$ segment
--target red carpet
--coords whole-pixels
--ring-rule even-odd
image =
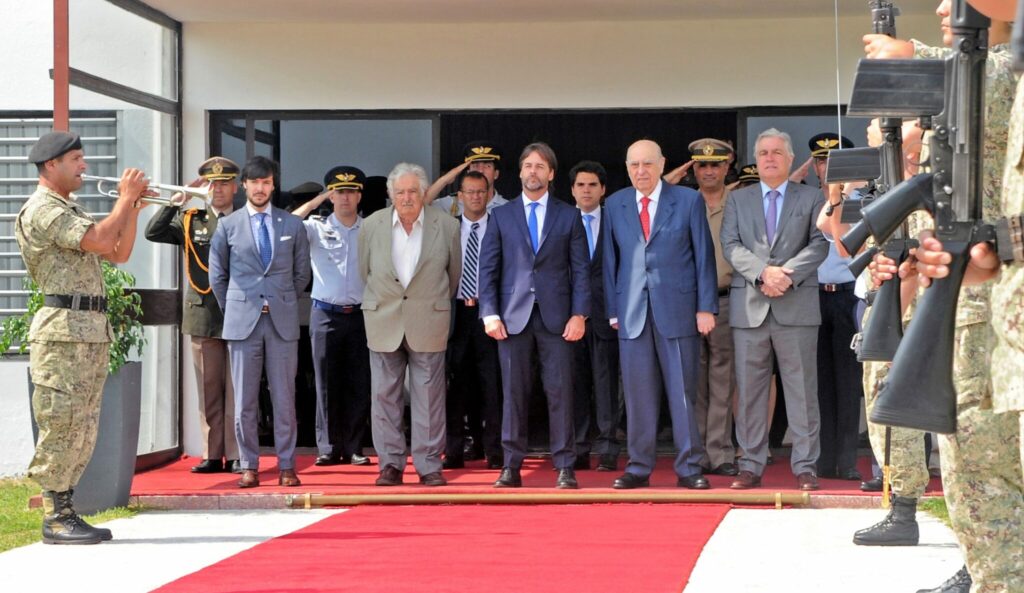
[[[493,506],[361,507],[336,515],[301,530],[267,542],[158,589],[158,593],[222,593],[257,592],[324,593],[343,592],[378,593],[505,592],[529,593],[608,592],[678,593],[682,591],[705,543],[728,511],[725,505],[569,505],[565,506]]]
[[[313,465],[314,455],[298,457],[297,468],[303,486],[296,488],[277,487],[278,474],[275,457],[261,458],[261,487],[248,490],[237,489],[238,476],[233,474],[191,474],[188,469],[199,460],[195,458],[185,458],[161,468],[137,474],[132,485],[132,495],[196,495],[298,493],[308,492],[342,494],[424,492],[443,493],[494,493],[492,486],[500,471],[486,469],[483,461],[467,462],[466,469],[444,471],[450,485],[442,488],[428,488],[418,484],[418,478],[411,464],[407,466],[402,487],[380,488],[373,485],[380,469],[375,465],[358,467],[349,465],[318,467]],[[527,459],[522,471],[525,489],[553,489],[555,476],[549,459]],[[781,458],[767,467],[763,477],[763,488],[775,491],[797,491],[796,482],[787,459]],[[578,471],[577,476],[582,489],[610,489],[612,482],[621,472]],[[651,477],[651,487],[657,489],[676,489],[676,479],[670,457],[662,457]],[[864,495],[859,489],[859,482],[828,479],[822,479],[819,495]],[[708,475],[713,489],[728,489],[732,477]],[[860,458],[859,469],[864,476],[870,475],[870,461],[866,458]],[[941,480],[932,479],[928,492],[941,492]],[[620,461],[620,470],[624,467],[625,461],[624,457]]]

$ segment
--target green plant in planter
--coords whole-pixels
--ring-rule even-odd
[[[116,267],[108,262],[102,261],[102,269],[107,300],[107,317],[112,327],[114,339],[110,345],[109,358],[109,373],[113,374],[125,364],[133,349],[139,355],[145,343],[145,336],[140,319],[142,315],[141,296],[132,290],[136,282],[133,275]],[[24,354],[28,346],[28,335],[33,316],[43,306],[43,295],[36,284],[27,276],[24,285],[30,292],[26,313],[4,319],[0,339],[0,353],[7,353],[13,345],[18,344],[18,353]]]

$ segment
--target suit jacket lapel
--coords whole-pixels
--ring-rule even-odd
[[[549,233],[548,230],[554,228],[555,218],[559,215],[557,210],[560,210],[554,202],[556,199],[549,194],[547,206],[546,205],[547,211],[544,218],[543,226],[539,229],[540,237],[539,236],[538,253],[542,249]]]
[[[412,277],[414,279],[434,249],[437,242],[440,231],[440,226],[438,218],[431,212],[424,210],[424,216],[420,254],[413,272]],[[423,205],[424,209],[427,209],[427,205]]]
[[[246,232],[243,233],[248,239],[252,253],[256,260],[262,266],[262,261],[259,250],[258,241],[256,234],[259,230],[253,228],[253,223],[252,216],[246,207],[244,207],[245,211],[240,223],[244,225]]]
[[[394,264],[393,250],[394,214],[394,207],[390,206],[386,208],[388,212],[385,218],[384,232],[380,233],[378,240],[380,244],[374,251],[379,253],[383,253],[386,258],[387,266],[390,271],[392,279],[397,281],[399,277]]]
[[[530,253],[533,253],[532,243],[529,232],[526,220],[526,211],[527,199],[522,194],[518,199],[518,204],[516,207],[517,213],[514,224],[519,230],[523,240],[524,240],[529,248]],[[543,238],[543,231],[541,235]]]
[[[787,222],[791,215],[793,210],[796,206],[795,203],[799,198],[799,193],[793,188],[792,181],[787,187],[786,194],[783,198],[783,204],[772,246],[777,242],[784,229]]]
[[[652,241],[656,235],[663,227],[667,225],[676,206],[675,196],[666,191],[667,187],[663,186],[652,227],[649,241]],[[637,218],[639,224],[639,212]]]
[[[759,183],[751,186],[753,188],[752,195],[754,199],[750,201],[750,206],[753,210],[753,218],[756,229],[757,236],[768,246],[766,223],[766,219],[764,209],[764,198],[761,192],[761,187]]]
[[[629,229],[629,232],[635,235],[638,241],[644,242],[643,232],[640,224],[638,207],[635,199],[627,199],[622,202],[623,211],[622,216],[625,223]]]

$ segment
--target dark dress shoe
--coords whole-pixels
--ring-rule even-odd
[[[486,465],[487,469],[503,469],[503,455],[488,455]]]
[[[371,465],[371,460],[366,456],[357,453],[353,453],[347,460],[351,465],[358,466],[364,466]],[[343,463],[347,459],[343,456]]]
[[[701,474],[697,474],[684,477],[679,477],[677,481],[677,486],[690,489],[703,490],[710,489],[710,485],[707,479]]]
[[[632,489],[649,486],[649,476],[641,476],[627,472],[614,481],[613,488],[618,489]]]
[[[258,471],[253,469],[244,469],[238,484],[238,488],[253,488],[259,486],[259,482]]]
[[[223,465],[221,459],[205,459],[196,465],[192,467],[190,471],[193,473],[219,473],[223,471]]]
[[[591,470],[590,458],[589,454],[587,455],[578,455],[574,463],[573,468],[575,470]]]
[[[375,486],[398,486],[403,484],[403,473],[396,467],[389,464],[384,467],[380,472],[379,476],[375,482]]]
[[[734,476],[738,475],[739,471],[738,467],[734,463],[726,462],[712,469],[709,473],[717,475],[730,476]]]
[[[882,479],[881,477],[874,477],[870,480],[861,482],[860,489],[865,492],[881,492],[883,488]]]
[[[730,486],[731,489],[750,489],[758,487],[761,485],[761,477],[756,475],[749,471],[743,471],[739,472],[735,479]]]
[[[575,476],[575,472],[573,468],[563,468],[558,470],[558,476],[556,480],[556,488],[561,489],[578,489],[578,483]]]
[[[498,479],[494,484],[494,488],[517,488],[522,486],[522,482],[520,470],[517,468],[504,467]]]
[[[447,484],[447,480],[443,476],[441,472],[433,472],[420,477],[420,483],[425,486],[435,487],[438,486],[443,486]]]
[[[224,471],[229,473],[240,474],[242,473],[242,468],[239,460],[236,459],[226,460]]]
[[[337,455],[328,455],[324,454],[317,457],[314,463],[317,466],[330,466],[339,465],[343,463],[341,456]]]
[[[861,481],[862,477],[859,471],[853,468],[844,470],[840,470],[838,474],[838,478],[843,480],[852,481]]]
[[[461,469],[465,467],[465,463],[462,458],[448,457],[446,456],[442,463],[443,469]]]
[[[798,475],[797,478],[798,486],[801,491],[811,491],[818,490],[820,487],[817,477],[811,472],[805,472]]]
[[[617,463],[618,459],[617,455],[604,454],[600,456],[596,471],[609,472],[617,471]]]
[[[279,476],[279,485],[287,487],[296,487],[302,484],[301,483],[296,473],[293,469],[288,469],[284,470],[281,470]]]

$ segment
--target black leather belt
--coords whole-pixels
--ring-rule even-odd
[[[457,302],[461,304],[466,307],[472,307],[474,308],[478,306],[478,300],[474,298],[467,299],[457,299]]]
[[[718,291],[718,296],[721,297],[728,296],[730,293],[730,288],[719,288]]]
[[[854,280],[850,282],[842,283],[824,283],[819,285],[819,288],[824,292],[831,293],[847,291],[854,291],[856,283]]]
[[[343,305],[338,305],[322,301],[317,299],[313,299],[313,304],[314,308],[341,314],[351,314],[360,311],[361,304]]]
[[[44,306],[74,310],[86,311],[105,312],[107,308],[107,298],[104,296],[76,295],[44,295]]]

